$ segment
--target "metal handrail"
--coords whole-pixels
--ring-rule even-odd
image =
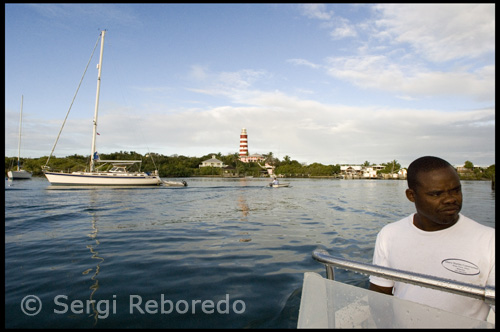
[[[495,305],[495,287],[487,285],[485,288],[475,285],[427,275],[394,269],[380,266],[357,262],[332,256],[324,249],[318,249],[313,251],[312,257],[319,262],[325,264],[326,270],[326,275],[328,279],[334,280],[334,275],[333,266],[365,274],[377,276],[392,280],[399,281],[425,287],[470,297],[482,300],[491,305]]]

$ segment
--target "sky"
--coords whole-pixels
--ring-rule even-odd
[[[17,156],[21,102],[23,97],[21,157],[36,158],[52,154],[59,157],[77,154],[87,156],[91,153],[92,127],[96,96],[100,30],[106,29],[99,105],[97,151],[101,153],[128,151],[197,157],[219,153],[223,155],[238,153],[241,128],[247,129],[249,154],[271,154],[282,161],[285,156],[305,164],[320,163],[325,165],[399,162],[405,168],[416,158],[426,155],[438,156],[457,166],[469,160],[475,165],[488,166],[495,163],[495,4],[5,4],[5,156]],[[55,142],[69,109],[69,114],[56,146]],[[79,88],[79,84],[96,44],[96,49]]]

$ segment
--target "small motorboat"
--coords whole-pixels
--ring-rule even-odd
[[[289,183],[282,183],[274,184],[271,182],[270,184],[269,182],[269,187],[276,188],[285,187],[289,187]]]
[[[181,181],[168,181],[162,180],[162,184],[163,186],[172,187],[183,187],[187,186],[187,182],[183,180]]]

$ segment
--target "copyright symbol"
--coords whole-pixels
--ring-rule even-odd
[[[34,316],[38,314],[41,310],[42,306],[42,302],[41,301],[37,296],[33,295],[28,295],[23,298],[21,302],[21,309],[23,313],[29,316]]]

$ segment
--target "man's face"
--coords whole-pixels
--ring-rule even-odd
[[[460,211],[462,207],[462,196],[460,179],[452,166],[427,172],[423,172],[418,175],[418,183],[416,189],[407,189],[406,194],[409,200],[415,203],[417,214],[414,220],[414,224],[419,228],[428,231],[434,231],[447,228],[455,224],[458,220]]]

